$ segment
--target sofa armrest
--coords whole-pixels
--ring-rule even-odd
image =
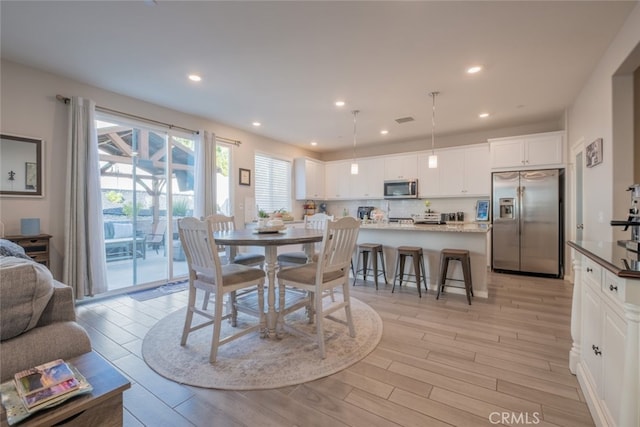
[[[42,314],[37,324],[38,327],[54,323],[54,322],[75,321],[76,317],[74,301],[72,288],[64,284],[54,280],[53,283],[53,294]]]

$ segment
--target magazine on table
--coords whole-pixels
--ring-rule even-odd
[[[2,405],[5,409],[8,424],[13,425],[41,410],[56,406],[75,396],[92,392],[93,388],[83,375],[71,364],[63,362],[68,372],[61,366],[55,373],[51,372],[45,373],[44,383],[38,383],[38,376],[37,369],[46,369],[59,365],[60,359],[46,364],[18,373],[13,379],[0,384],[0,394]],[[44,385],[53,377],[54,385]],[[22,378],[36,374],[23,382]],[[29,390],[27,394],[31,398],[25,398],[24,391]]]
[[[49,401],[76,389],[79,387],[79,383],[71,369],[62,359],[58,359],[15,374],[14,377],[17,392],[22,398],[27,408],[31,408]]]

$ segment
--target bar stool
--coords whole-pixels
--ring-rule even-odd
[[[427,287],[425,266],[424,262],[423,251],[421,247],[407,246],[399,246],[397,249],[397,258],[392,293],[394,292],[396,281],[399,276],[400,281],[399,286],[402,286],[406,257],[411,256],[413,261],[413,274],[408,273],[407,276],[413,276],[416,280],[405,280],[405,282],[411,282],[416,283],[420,299],[421,297],[421,289],[420,285],[422,273],[422,280],[425,286],[425,291],[429,290]]]
[[[353,285],[355,286],[358,273],[362,273],[363,280],[366,281],[366,276],[369,271],[373,271],[374,281],[376,286],[376,290],[378,290],[378,276],[382,274],[386,284],[388,284],[386,276],[383,248],[382,244],[366,243],[358,244],[358,252],[356,266],[355,268]],[[379,258],[381,265],[382,272],[378,272],[378,258]],[[362,255],[363,266],[360,270],[360,255]],[[369,254],[371,254],[372,268],[369,265]]]
[[[438,290],[436,299],[439,299],[440,294],[444,289],[446,280],[463,281],[468,302],[471,306],[471,298],[473,294],[470,259],[470,254],[468,250],[456,249],[442,249],[440,253],[440,269]],[[460,261],[462,266],[464,280],[447,278],[448,265],[450,260]]]

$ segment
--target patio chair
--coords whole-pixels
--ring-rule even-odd
[[[283,306],[284,292],[285,287],[291,287],[307,291],[308,298],[296,303],[281,311],[280,317],[303,307],[313,307],[316,327],[316,337],[306,332],[292,327],[284,322],[284,326],[298,333],[317,340],[321,357],[326,358],[323,322],[325,318],[344,324],[348,327],[350,337],[356,337],[351,312],[349,285],[349,269],[352,255],[356,244],[360,223],[355,218],[345,217],[335,221],[329,221],[326,226],[317,262],[308,263],[300,266],[282,269],[277,273],[281,307]],[[325,301],[325,297],[329,295],[328,291],[338,287],[342,287],[342,301]],[[340,308],[345,310],[346,320],[341,320],[331,315]]]
[[[189,275],[189,285],[188,308],[181,340],[181,346],[186,345],[189,334],[194,331],[213,324],[213,334],[209,359],[211,363],[215,363],[219,346],[245,335],[256,330],[264,331],[266,326],[264,314],[264,286],[266,273],[262,270],[238,264],[221,265],[217,246],[212,236],[215,230],[215,222],[210,218],[202,222],[195,218],[185,218],[178,221],[179,236],[187,259]],[[222,319],[231,319],[234,327],[238,311],[257,317],[258,323],[220,339]],[[257,292],[257,308],[253,308],[239,304],[236,298],[236,291],[253,287]],[[214,313],[196,307],[197,290],[203,290],[207,295],[215,294]],[[195,313],[211,320],[193,326],[193,318]],[[227,313],[223,315],[223,300],[225,294],[229,294],[227,309]]]
[[[150,248],[155,250],[158,255],[160,247],[165,247],[165,237],[167,226],[166,220],[158,220],[158,221],[153,231],[154,232],[147,235],[147,244]]]

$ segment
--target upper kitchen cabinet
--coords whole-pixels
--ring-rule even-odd
[[[369,158],[367,159],[361,159],[357,160],[359,167],[359,173],[356,175],[350,175],[350,198],[355,199],[383,199],[383,185],[384,182],[383,175],[379,172],[383,170],[385,161],[383,158]]]
[[[559,131],[513,137],[490,139],[490,163],[492,169],[523,169],[545,167],[563,167],[564,135],[564,131]]]
[[[294,162],[295,188],[295,194],[296,200],[319,199],[324,199],[325,195],[325,167],[324,163],[316,160],[305,158],[296,158]]]
[[[350,171],[351,161],[338,161],[336,162],[329,162],[325,164],[325,195],[327,200],[348,199],[351,197],[350,184],[351,176]]]
[[[470,146],[440,150],[437,152],[438,158],[439,184],[439,196],[444,197],[465,197],[488,196],[490,192],[489,147],[485,144]]]
[[[384,180],[409,179],[413,179],[418,177],[418,169],[417,154],[410,154],[387,156],[384,159]]]
[[[418,193],[420,198],[427,198],[440,196],[439,168],[428,168],[428,158],[431,152],[428,153],[420,153],[417,158],[418,164]]]

